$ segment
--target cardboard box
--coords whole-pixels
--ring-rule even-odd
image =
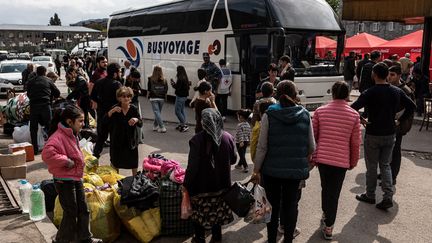
[[[23,165],[18,166],[2,167],[0,168],[1,174],[3,178],[7,180],[14,179],[25,179],[26,177],[26,173],[27,165],[25,164]]]
[[[0,151],[0,167],[20,166],[26,164],[26,152],[23,150],[18,151],[13,153],[10,153],[6,150],[2,150],[4,151]]]
[[[27,162],[35,160],[34,159],[34,151],[33,146],[31,143],[25,142],[23,143],[12,144],[8,145],[9,151],[11,153],[18,151],[23,150],[26,152],[26,160]]]

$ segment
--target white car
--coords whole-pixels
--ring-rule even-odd
[[[32,62],[35,64],[37,64],[43,66],[47,68],[47,73],[51,72],[55,72],[55,65],[51,56],[35,56],[32,58]]]
[[[22,72],[26,69],[28,64],[32,62],[31,61],[25,60],[6,60],[8,61],[4,61],[0,62],[0,83],[2,84],[0,87],[0,95],[6,95],[8,89],[12,88],[16,91],[19,92],[25,90],[23,89],[22,78]]]

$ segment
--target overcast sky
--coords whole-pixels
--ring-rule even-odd
[[[62,25],[67,25],[84,20],[95,18],[105,18],[115,11],[126,9],[131,7],[135,8],[153,5],[162,2],[169,2],[173,0],[0,0],[0,24],[21,24],[44,25],[48,25],[50,17],[57,13],[61,21]]]

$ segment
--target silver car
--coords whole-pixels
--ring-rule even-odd
[[[22,60],[9,60],[0,62],[0,95],[6,95],[8,90],[13,88],[15,92],[21,92],[24,90],[22,82],[22,73],[27,67],[27,65],[32,61]]]

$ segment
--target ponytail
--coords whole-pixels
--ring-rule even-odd
[[[279,102],[282,107],[287,107],[294,106],[298,104],[299,104],[298,100],[296,87],[293,81],[284,80],[277,85],[277,95]]]
[[[284,94],[279,97],[279,102],[282,107],[289,107],[297,105],[297,102],[293,99],[287,95],[285,94]]]

